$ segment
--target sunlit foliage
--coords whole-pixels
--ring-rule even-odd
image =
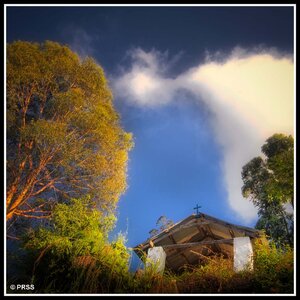
[[[114,108],[112,100],[112,95],[102,69],[92,58],[81,59],[67,47],[50,41],[41,44],[18,41],[7,45],[7,196],[6,201],[7,219],[20,216],[40,218],[49,217],[53,208],[53,203],[64,201],[73,197],[80,197],[87,194],[91,195],[98,208],[104,211],[113,211],[120,196],[126,190],[126,169],[128,157],[128,151],[132,146],[131,134],[125,132],[120,125],[119,117]],[[39,197],[39,204],[35,201]]]
[[[281,248],[277,247],[274,242],[263,242],[257,241],[254,245],[254,268],[255,272],[253,274],[253,289],[263,292],[280,293],[292,293],[294,288],[294,253],[292,248],[287,245]]]
[[[121,288],[127,284],[129,260],[130,256],[124,244],[126,241],[123,235],[119,235],[114,241],[109,242],[108,238],[108,234],[114,226],[115,217],[112,215],[104,216],[103,213],[93,207],[93,203],[92,203],[88,197],[81,199],[71,199],[70,203],[66,204],[59,204],[55,206],[51,218],[47,227],[42,226],[36,229],[31,229],[24,237],[23,247],[27,250],[27,259],[31,257],[31,262],[28,263],[28,275],[27,281],[34,283],[36,292],[86,292],[90,293],[105,292]]]

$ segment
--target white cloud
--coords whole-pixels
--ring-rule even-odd
[[[130,71],[125,73],[121,77],[114,81],[114,90],[117,95],[121,95],[130,101],[138,105],[149,106],[153,106],[165,104],[171,101],[177,89],[177,87],[173,79],[165,78],[163,77],[163,73],[168,69],[168,65],[166,62],[168,53],[161,53],[154,50],[147,53],[139,48],[134,51],[130,51],[129,55],[134,62]]]
[[[250,202],[245,200],[241,194],[242,181],[241,176],[242,166],[255,156],[260,155],[260,149],[266,138],[276,132],[280,132],[293,135],[294,98],[293,73],[293,63],[291,58],[281,55],[273,49],[268,50],[256,49],[250,52],[240,48],[235,48],[227,58],[219,52],[215,55],[208,55],[205,63],[190,69],[175,78],[170,78],[165,75],[166,66],[165,56],[156,51],[147,53],[140,49],[131,52],[133,63],[131,69],[115,80],[114,88],[116,95],[120,95],[129,101],[142,106],[157,106],[171,102],[178,91],[184,89],[194,94],[200,101],[204,101],[213,114],[211,121],[216,137],[217,142],[222,146],[224,158],[223,163],[224,179],[228,194],[228,200],[231,207],[246,223],[256,219],[256,210]]]
[[[169,69],[176,64],[181,57],[184,52],[180,52],[171,58],[169,56],[169,51],[162,52],[152,49],[151,51],[147,52],[140,48],[135,48],[128,51],[126,56],[132,59],[134,68],[142,68],[150,70],[157,73],[157,74],[161,74],[165,73]]]
[[[244,58],[232,58],[223,64],[211,63],[199,67],[189,73],[189,79],[194,85],[194,90],[200,84],[208,90],[220,101],[235,110],[237,114],[242,116],[245,121],[256,127],[259,132],[263,131],[264,135],[268,134],[272,134],[276,127],[285,132],[290,132],[293,127],[293,98],[293,63],[287,58],[275,58],[268,54],[257,54]]]

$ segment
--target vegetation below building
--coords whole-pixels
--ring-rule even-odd
[[[254,271],[233,272],[232,260],[216,257],[208,259],[205,265],[185,269],[179,275],[166,271],[163,275],[159,274],[153,269],[139,270],[134,274],[129,272],[130,253],[126,246],[124,237],[120,235],[117,240],[109,243],[107,234],[111,229],[113,223],[111,218],[103,218],[103,224],[98,223],[100,212],[91,207],[89,198],[78,200],[74,199],[68,204],[60,204],[56,206],[51,222],[47,228],[41,227],[35,230],[31,229],[23,238],[21,248],[27,251],[20,257],[18,269],[24,271],[9,278],[8,286],[22,282],[31,282],[35,287],[34,293],[124,293],[142,294],[161,293],[198,294],[207,293],[293,293],[293,249],[288,246],[281,248],[276,247],[274,243],[262,242],[257,241],[254,248]]]

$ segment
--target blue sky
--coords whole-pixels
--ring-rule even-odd
[[[190,215],[198,202],[203,212],[237,224],[254,226],[257,218],[255,210],[240,194],[240,176],[241,166],[260,152],[260,147],[266,138],[276,132],[293,133],[293,45],[293,7],[66,7],[44,7],[7,7],[7,42],[18,40],[40,42],[51,40],[67,44],[81,56],[92,55],[104,69],[115,96],[115,105],[120,114],[123,127],[133,133],[135,146],[131,152],[128,168],[128,188],[118,204],[118,223],[113,235],[120,231],[127,232],[128,246],[133,246],[147,239],[159,216],[164,215],[176,222]]]

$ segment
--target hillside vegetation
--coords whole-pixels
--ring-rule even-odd
[[[267,144],[268,161],[256,158],[243,168],[244,194],[252,199],[260,209],[260,219],[259,228],[265,227],[271,243],[256,243],[254,251],[254,271],[234,272],[231,260],[220,257],[209,259],[205,265],[189,267],[179,274],[170,273],[167,269],[161,276],[152,268],[133,273],[129,271],[131,254],[126,245],[126,237],[121,234],[111,241],[109,235],[117,223],[116,208],[121,195],[127,190],[127,175],[128,153],[133,146],[132,136],[122,128],[119,116],[114,107],[113,97],[103,70],[92,58],[81,58],[67,47],[54,42],[36,43],[18,41],[7,45],[6,162],[6,241],[7,293],[43,294],[48,293],[128,294],[175,293],[292,293],[294,276],[293,249],[293,216],[286,213],[283,206],[288,203],[294,205],[293,190],[293,140],[280,135],[274,136]],[[20,284],[34,286],[34,289],[14,289]],[[167,224],[169,220],[159,220]]]

